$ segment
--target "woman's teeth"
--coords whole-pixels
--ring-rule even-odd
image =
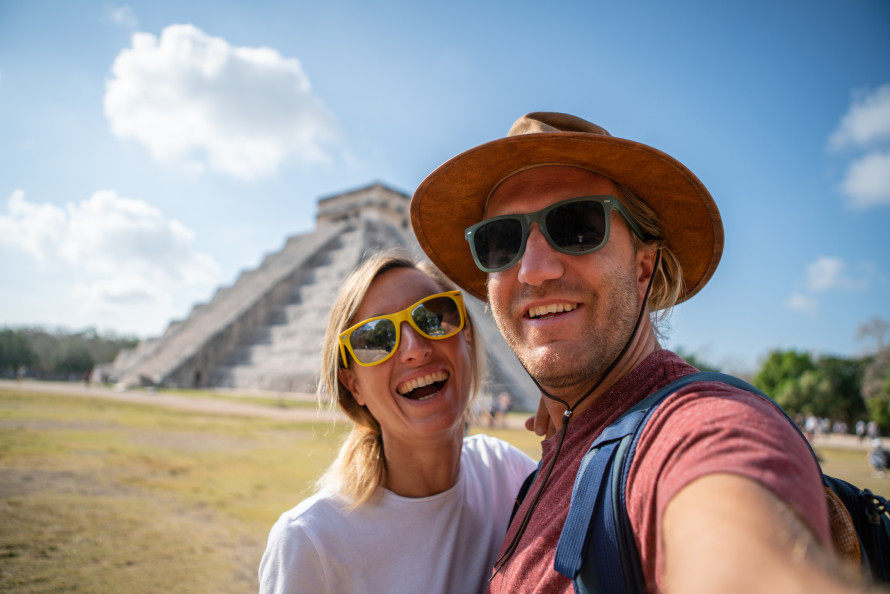
[[[528,317],[535,318],[550,314],[560,313],[572,311],[578,307],[577,303],[561,303],[557,304],[552,304],[533,307],[528,310]]]
[[[442,370],[441,370],[428,374],[428,375],[413,379],[398,387],[398,393],[403,396],[417,389],[425,387],[438,382],[443,382],[448,378],[448,374]]]

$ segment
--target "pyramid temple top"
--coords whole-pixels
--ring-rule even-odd
[[[355,190],[319,199],[317,221],[318,226],[363,218],[384,220],[402,229],[410,229],[409,208],[410,196],[379,183]]]

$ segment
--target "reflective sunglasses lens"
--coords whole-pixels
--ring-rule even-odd
[[[461,322],[461,315],[456,301],[450,297],[438,297],[424,302],[413,310],[411,314],[413,320],[419,329],[430,338],[445,337],[457,331]]]
[[[381,360],[392,352],[396,343],[396,327],[391,320],[381,319],[368,322],[353,331],[348,338],[355,356],[361,363],[368,364]]]
[[[560,248],[568,252],[581,252],[590,251],[602,245],[605,239],[606,230],[605,219],[605,208],[602,203],[591,200],[569,203],[555,208],[546,215],[546,226],[553,243]]]
[[[516,219],[500,219],[488,223],[478,228],[475,232],[473,238],[476,255],[479,261],[486,269],[493,270],[507,266],[517,255],[521,247],[523,239],[522,234],[522,223]]]

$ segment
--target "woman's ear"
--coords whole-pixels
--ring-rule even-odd
[[[465,339],[469,345],[473,345],[472,330],[471,325],[467,322],[463,331]]]
[[[343,385],[347,388],[352,395],[355,401],[361,406],[365,406],[365,402],[362,396],[361,396],[358,382],[353,372],[349,369],[341,369],[338,370],[338,378]]]

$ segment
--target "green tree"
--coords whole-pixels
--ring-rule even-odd
[[[817,363],[819,370],[823,372],[830,386],[830,390],[825,399],[825,415],[836,420],[841,420],[851,425],[857,420],[867,416],[866,407],[862,393],[865,368],[870,359],[864,358],[857,358],[849,359],[831,356],[825,356],[818,359]]]
[[[813,369],[806,370],[798,377],[783,382],[773,398],[789,413],[813,414],[821,418],[825,417],[846,422],[848,426],[865,415],[865,405],[861,395],[861,381],[864,364],[861,360],[842,359],[835,357],[818,358]]]
[[[771,352],[754,379],[753,385],[774,398],[784,389],[784,384],[791,382],[801,377],[805,372],[816,368],[809,354],[792,350],[786,351],[776,351]]]
[[[39,378],[54,378],[61,379],[75,373],[82,373],[96,364],[112,362],[122,348],[132,348],[138,343],[138,339],[110,334],[101,335],[93,328],[78,332],[72,332],[62,329],[48,330],[41,328],[23,328],[16,331],[30,346],[36,358],[33,364],[34,375]],[[84,350],[89,354],[89,360],[84,354]]]
[[[94,365],[94,361],[89,351],[81,341],[70,340],[63,343],[59,349],[54,352],[50,358],[50,371],[69,374],[73,373],[78,374],[82,374],[92,369]]]
[[[38,360],[37,355],[25,337],[20,333],[11,329],[2,329],[0,332],[0,372],[8,374],[14,374],[17,369],[22,366],[30,367],[36,364]]]
[[[862,359],[848,359],[831,356],[813,358],[808,354],[791,350],[787,351],[772,351],[753,381],[756,386],[771,396],[790,414],[811,414],[845,422],[849,425],[866,415],[866,407],[862,395],[863,374],[867,361]]]
[[[890,347],[884,347],[878,351],[865,368],[862,386],[862,394],[869,417],[879,424],[886,431],[890,426]]]
[[[780,383],[780,388],[772,395],[778,404],[790,414],[815,415],[819,417],[831,416],[825,411],[831,385],[824,372],[817,369],[808,369],[796,378],[790,378]]]

